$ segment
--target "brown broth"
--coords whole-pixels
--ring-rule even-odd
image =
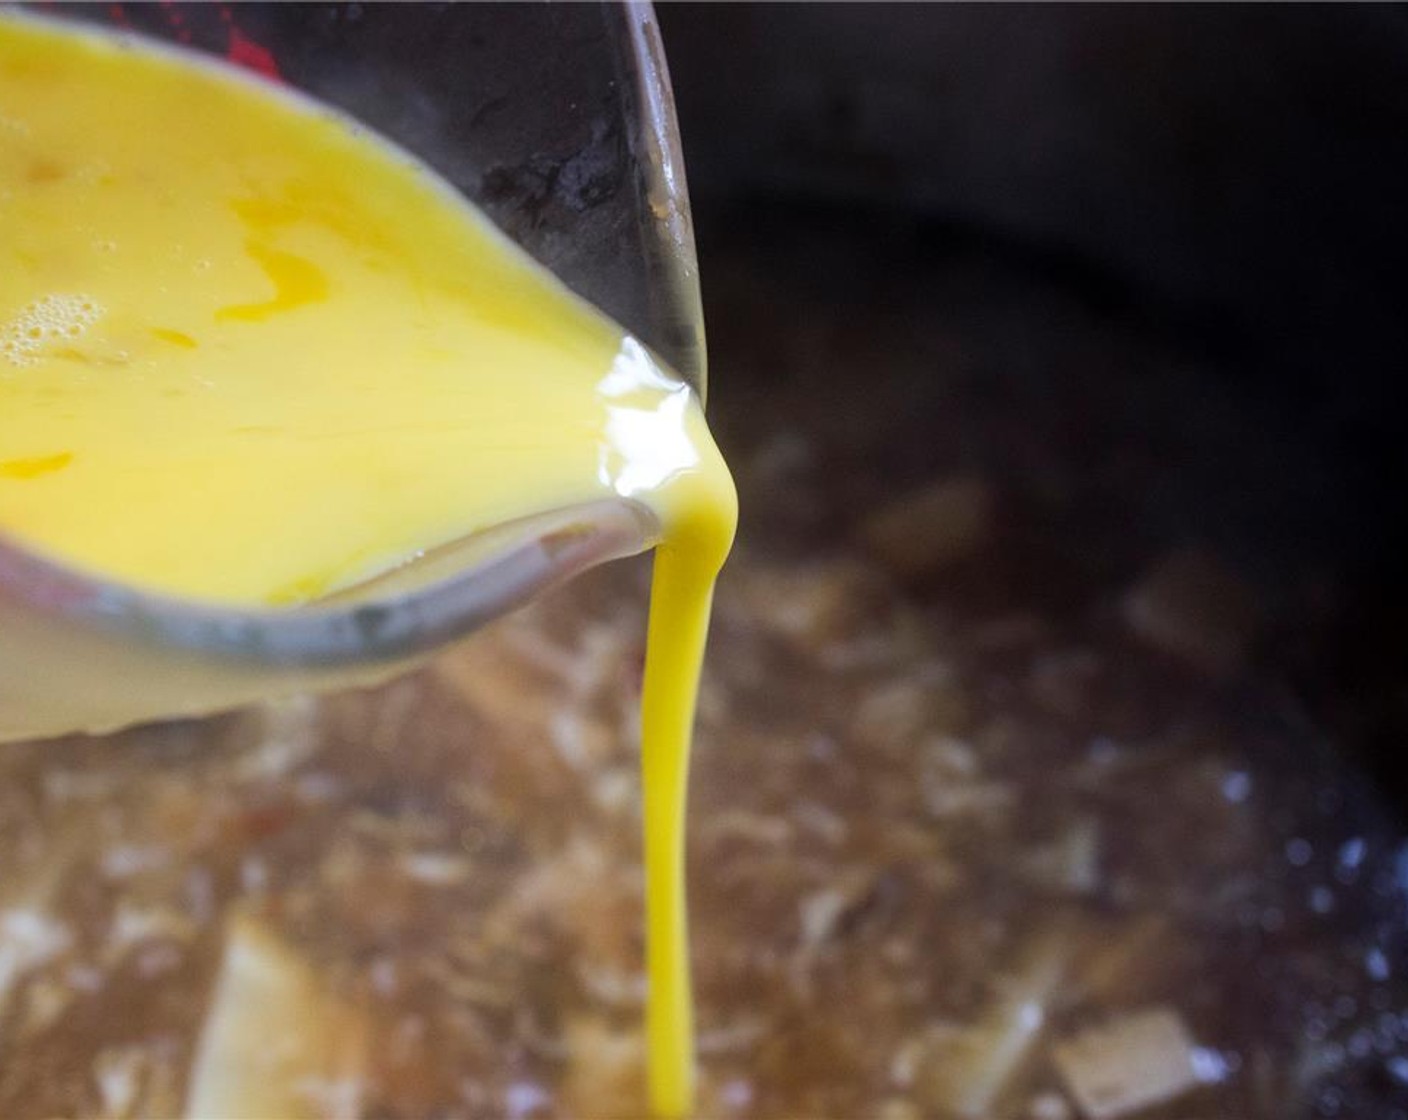
[[[1408,1116],[1402,837],[1268,667],[1237,646],[1238,610],[1208,608],[1201,634],[1231,634],[1233,653],[1217,664],[1131,629],[1128,594],[1181,538],[1129,530],[1165,470],[1120,389],[1078,384],[1079,368],[1134,369],[1157,384],[1170,367],[1159,352],[1010,277],[935,325],[922,294],[843,316],[740,251],[717,270],[718,427],[754,519],[721,583],[700,716],[689,831],[703,1115],[722,1117],[1076,1117],[1053,1056],[1073,1036],[1148,1008],[1170,1013],[1187,1032],[1204,1083],[1129,1116],[1157,1119]],[[422,673],[373,691],[95,740],[17,746],[0,753],[0,858],[9,900],[48,867],[55,953],[15,973],[0,1000],[0,1116],[173,1114],[178,1108],[220,955],[224,914],[237,903],[315,966],[328,991],[367,1013],[372,1036],[351,1112],[337,1113],[336,1086],[320,1085],[325,1114],[383,1118],[641,1116],[642,899],[635,733],[648,571],[630,563],[599,572],[450,651]],[[916,568],[859,523],[886,498],[950,478],[980,479],[997,497],[937,568]],[[992,320],[1026,322],[1061,394],[1023,390],[1015,354]],[[1171,389],[1148,429],[1199,413]],[[1040,1008],[1040,1025],[1021,1035],[1021,1003]],[[847,377],[857,368],[887,372],[867,385]],[[1201,428],[1189,447],[1221,447]],[[762,293],[769,321],[749,322]]]

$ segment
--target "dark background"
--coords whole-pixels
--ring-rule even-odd
[[[1200,443],[1178,444],[1124,515],[1131,534],[1153,550],[1189,537],[1212,542],[1275,601],[1275,624],[1262,631],[1254,656],[1289,680],[1325,729],[1368,761],[1376,778],[1408,805],[1403,753],[1408,744],[1408,614],[1404,608],[1404,417],[1399,386],[1408,363],[1403,273],[1408,262],[1408,12],[1389,6],[1179,6],[721,5],[665,4],[658,9],[677,94],[698,233],[711,343],[712,406],[727,419],[730,398],[746,399],[749,380],[770,376],[753,337],[769,328],[766,307],[748,309],[730,275],[772,270],[777,288],[813,292],[820,315],[896,298],[896,292],[931,293],[936,318],[958,301],[968,310],[967,351],[994,352],[995,376],[1011,376],[1011,335],[1027,328],[1030,304],[1006,294],[1015,283],[1076,308],[1083,329],[1141,338],[1188,369],[1185,397],[1238,401],[1231,424],[1262,450],[1255,470]],[[901,342],[875,337],[851,377],[879,386],[904,359]],[[1116,380],[1137,396],[1141,369],[1103,354],[1079,375]],[[1032,376],[1061,384],[1066,366],[1034,359]],[[1169,429],[1203,422],[1182,406],[1166,412]],[[967,284],[976,260],[997,285]]]

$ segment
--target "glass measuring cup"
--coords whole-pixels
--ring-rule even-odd
[[[471,199],[538,261],[633,332],[702,393],[704,388],[704,345],[693,237],[669,81],[653,12],[648,2],[617,5],[106,4],[28,5],[46,17],[108,24],[229,59],[274,77],[350,114],[410,150]],[[0,740],[110,729],[149,718],[197,714],[290,692],[366,683],[398,672],[428,652],[593,565],[646,550],[656,542],[659,528],[645,508],[622,498],[554,511],[476,534],[326,600],[291,610],[236,610],[150,594],[59,566],[0,537]]]

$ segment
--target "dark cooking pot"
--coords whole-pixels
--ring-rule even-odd
[[[1404,252],[1405,38],[1397,10],[891,7],[671,6],[662,11],[694,187],[714,376],[711,418],[739,478],[745,525],[721,586],[695,764],[690,865],[704,1115],[1058,1120],[1408,1116],[1408,858],[1394,757],[1404,726],[1398,448],[1385,384],[1408,354],[1394,271]],[[0,846],[19,894],[0,896],[0,1114],[175,1113],[211,1002],[250,983],[326,1052],[309,1108],[375,1117],[633,1115],[640,1112],[640,890],[634,717],[647,571],[633,561],[596,572],[389,686],[206,720],[6,749],[0,758]],[[545,237],[564,198],[536,177],[531,153],[499,178],[507,198],[538,193]],[[351,5],[304,9],[297,18],[343,19]]]

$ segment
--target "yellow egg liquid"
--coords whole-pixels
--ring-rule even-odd
[[[0,18],[0,534],[12,544],[106,578],[167,594],[237,605],[300,605],[384,572],[425,551],[510,519],[611,497],[644,503],[660,522],[642,703],[651,1103],[660,1115],[686,1114],[694,1089],[682,856],[687,758],[713,584],[732,541],[737,508],[731,479],[708,433],[697,397],[616,326],[569,293],[411,157],[326,109],[213,63],[107,35]]]

